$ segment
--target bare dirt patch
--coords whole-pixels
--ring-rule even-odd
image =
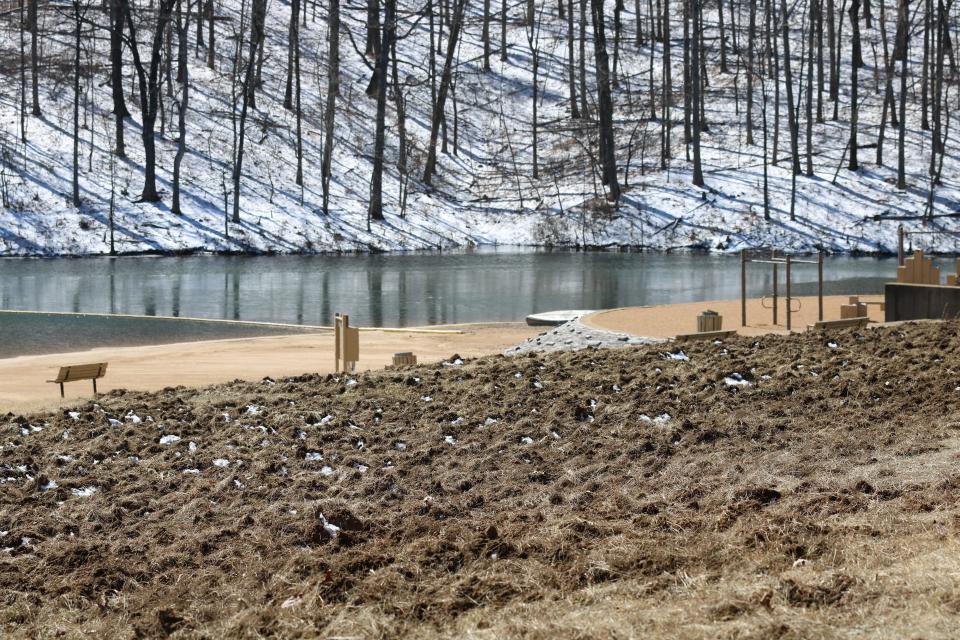
[[[0,630],[6,635],[363,637],[448,636],[788,638],[811,637],[951,637],[960,621],[960,510],[960,324],[938,323],[821,335],[742,337],[723,343],[669,345],[479,360],[342,377],[316,375],[149,393],[117,391],[73,411],[0,419]]]

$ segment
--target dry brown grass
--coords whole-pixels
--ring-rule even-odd
[[[509,359],[494,356],[454,367],[437,366],[359,376],[356,384],[321,375],[146,394],[117,392],[81,409],[77,421],[66,413],[5,420],[0,495],[0,568],[0,631],[6,635],[365,637],[704,638],[954,638],[960,617],[960,469],[960,324],[942,323],[841,333],[737,339],[725,344],[686,344],[689,361],[666,360],[661,347]],[[334,540],[324,528],[320,514],[344,530]],[[754,384],[732,387],[723,380],[737,372]],[[71,489],[98,486],[93,497],[76,497]],[[164,433],[182,437],[176,444],[158,444]],[[306,452],[320,452],[324,461],[306,461]],[[143,422],[123,419],[132,410]]]

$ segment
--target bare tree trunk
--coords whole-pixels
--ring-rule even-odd
[[[692,0],[682,0],[683,4],[682,14],[683,26],[683,77],[684,99],[684,132],[683,139],[685,147],[685,159],[690,162],[690,144],[692,140],[692,120],[691,65],[691,61],[690,8]]]
[[[571,114],[571,118],[578,119],[581,117],[577,102],[576,83],[576,67],[574,41],[574,0],[567,0],[569,4],[566,12],[567,28],[568,77],[569,81],[569,94]]]
[[[861,50],[859,20],[860,0],[852,0],[849,12],[852,34],[851,87],[850,96],[851,102],[849,160],[848,169],[857,170],[859,166],[858,161],[858,148],[857,137],[858,115],[858,67],[857,60],[861,58]]]
[[[324,145],[321,166],[322,189],[323,193],[322,208],[324,214],[329,214],[329,199],[332,157],[334,138],[334,125],[336,105],[336,99],[339,94],[339,62],[340,58],[339,45],[340,17],[340,5],[339,0],[330,0],[328,10],[328,42],[329,46],[328,63],[328,85],[324,118]]]
[[[500,24],[501,28],[500,33],[501,40],[500,43],[500,60],[505,62],[508,58],[507,45],[507,8],[508,10],[507,0],[501,0]]]
[[[466,0],[457,0],[449,37],[445,62],[437,97],[433,109],[431,132],[423,178],[425,184],[430,185],[436,168],[436,146],[440,128],[443,118],[445,103],[451,81],[453,59],[457,48],[465,8]]]
[[[783,34],[784,64],[784,77],[786,86],[787,102],[787,110],[791,143],[792,168],[795,175],[801,172],[798,144],[798,124],[795,111],[789,42],[789,16],[785,0],[781,0],[781,15]]]
[[[237,223],[241,221],[240,214],[241,179],[243,171],[243,166],[247,113],[253,106],[253,101],[256,67],[257,52],[263,36],[263,28],[266,5],[266,0],[253,0],[251,12],[251,30],[249,46],[249,56],[246,65],[242,87],[242,100],[239,121],[239,134],[237,152],[234,164],[232,176],[234,194],[232,212],[232,222]]]
[[[756,20],[756,8],[757,0],[748,0],[750,5],[749,8],[749,13],[747,53],[747,70],[746,125],[747,130],[746,137],[746,142],[749,146],[754,144],[754,138],[753,133],[754,129],[753,116],[754,86],[754,62],[755,42]]]
[[[809,16],[807,48],[807,71],[805,92],[806,104],[806,175],[811,178],[814,174],[812,156],[813,94],[815,33],[817,21],[817,0],[808,0],[809,6]]]
[[[909,0],[900,0],[898,15],[898,22],[896,44],[894,54],[894,60],[901,60],[899,107],[900,112],[899,116],[900,120],[898,136],[898,160],[897,189],[906,190],[905,169],[906,105],[908,52],[909,44],[908,7]]]
[[[178,133],[177,148],[173,168],[173,191],[171,211],[179,216],[182,212],[180,199],[181,165],[186,149],[186,117],[189,101],[189,67],[187,63],[187,30],[183,19],[181,1],[177,5],[177,17],[176,21],[178,44],[178,76],[182,83],[182,91],[178,106]]]
[[[483,46],[483,71],[488,73],[491,69],[490,62],[491,53],[490,34],[491,0],[484,0],[483,5],[482,28],[481,38]]]
[[[586,27],[587,23],[586,10],[588,0],[579,0],[580,19],[579,22],[579,75],[581,110],[581,117],[589,117],[589,107],[587,101],[588,89],[587,85],[586,64]]]
[[[835,103],[838,101],[839,81],[837,71],[837,45],[836,41],[837,35],[835,16],[836,11],[835,7],[834,0],[827,0],[827,28],[829,55],[829,99]]]
[[[21,140],[25,145],[28,141],[27,134],[26,120],[27,102],[26,94],[27,90],[26,85],[26,39],[25,37],[27,26],[25,11],[26,0],[19,0],[19,7],[18,11],[19,23],[19,44],[20,48],[19,59],[19,76],[20,84],[19,117]],[[5,200],[1,203],[5,207],[9,206]]]
[[[39,99],[39,65],[38,42],[39,35],[38,14],[38,0],[28,0],[28,20],[31,37],[30,58],[31,56],[31,69],[32,115],[38,117],[42,115]]]
[[[880,11],[879,15],[880,33],[883,46],[884,76],[884,98],[879,125],[876,160],[877,166],[883,166],[883,151],[888,109],[892,112],[892,126],[896,126],[896,108],[894,98],[893,84],[894,64],[890,58],[886,26],[886,13],[884,0],[880,0]]]
[[[81,34],[83,15],[81,11],[80,0],[73,0],[74,33],[75,37],[74,46],[73,90],[74,88],[72,134],[73,152],[72,175],[72,206],[79,208],[81,204],[79,193],[79,120],[80,84]]]
[[[206,7],[208,26],[207,53],[207,67],[214,70],[215,62],[215,33],[214,10],[213,0],[207,0],[205,5]]]
[[[400,191],[400,216],[404,218],[406,205],[408,176],[407,159],[407,146],[405,112],[403,89],[399,79],[398,60],[396,49],[397,39],[395,33],[391,40],[392,66],[392,78],[397,119],[398,147],[398,158],[397,167],[401,178]]]
[[[291,0],[290,5],[291,12],[288,30],[288,58],[287,65],[288,71],[286,81],[284,97],[284,108],[289,109],[293,109],[294,72],[295,74],[294,64],[295,50],[299,45],[300,0]]]
[[[366,20],[366,41],[365,54],[369,57],[376,56],[379,52],[379,41],[378,41],[380,29],[379,20],[379,4],[378,0],[366,0],[367,17]]]
[[[621,39],[622,23],[622,12],[624,8],[623,0],[614,0],[614,43],[613,58],[611,72],[611,81],[614,88],[619,88],[619,55]]]
[[[143,202],[155,202],[160,200],[156,185],[156,165],[155,124],[158,113],[160,93],[160,64],[162,43],[166,26],[171,17],[174,0],[160,0],[154,29],[148,71],[144,66],[139,54],[139,46],[128,0],[120,0],[124,16],[129,28],[129,43],[138,82],[141,107],[141,136],[144,152],[144,185],[140,198]]]
[[[921,68],[921,129],[925,131],[930,129],[929,119],[928,115],[930,103],[929,98],[929,81],[930,51],[932,47],[933,25],[932,27],[933,4],[933,0],[924,0],[924,24],[923,31],[924,35],[923,46],[923,52]]]
[[[592,14],[592,22],[594,30],[594,46],[596,62],[598,109],[601,161],[603,169],[603,182],[607,187],[609,200],[615,202],[619,200],[620,194],[615,155],[615,144],[613,126],[613,105],[610,91],[609,66],[605,37],[603,0],[591,0]]]
[[[726,31],[724,21],[723,0],[717,0],[718,20],[719,41],[720,51],[720,69],[721,73],[728,73],[726,38]],[[731,5],[733,0],[730,0]]]
[[[700,139],[701,135],[701,111],[702,91],[700,75],[701,36],[701,0],[692,0],[692,16],[694,29],[691,56],[691,77],[693,108],[692,118],[693,134],[693,184],[700,187],[704,186],[704,181],[701,163]]]
[[[671,144],[671,125],[672,77],[670,53],[671,47],[669,0],[663,0],[663,16],[662,25],[663,47],[662,74],[663,85],[662,102],[661,135],[661,168],[666,168],[668,160],[672,157]]]
[[[384,220],[382,188],[383,178],[385,135],[385,122],[387,87],[387,79],[389,56],[395,31],[395,0],[384,0],[384,17],[382,27],[382,39],[378,46],[378,56],[375,70],[377,94],[374,161],[370,192],[370,200],[368,208],[368,225],[370,219],[377,220]]]
[[[122,40],[124,23],[124,18],[119,0],[110,0],[110,50],[111,72],[111,89],[113,101],[113,112],[115,119],[115,152],[118,157],[125,158],[124,119],[130,115],[125,100],[123,89],[123,61],[122,52],[123,44]]]
[[[823,47],[823,0],[811,0],[816,2],[816,13],[817,19],[815,27],[817,41],[816,48],[817,80],[817,97],[816,120],[819,124],[824,122],[823,111],[823,98],[825,82]]]

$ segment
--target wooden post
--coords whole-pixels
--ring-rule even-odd
[[[772,314],[774,327],[778,324],[778,279],[779,265],[774,263],[773,268],[773,310]]]
[[[61,395],[61,399],[65,397],[64,390],[64,383],[62,382],[60,383],[59,383]]]
[[[792,310],[791,306],[792,302],[791,295],[791,255],[786,255],[786,265],[785,269],[786,273],[786,327],[788,332],[791,331],[791,318]]]
[[[334,373],[340,373],[341,349],[342,336],[343,332],[342,327],[344,319],[348,319],[348,316],[342,316],[338,312],[335,316],[335,322],[334,326],[335,332],[335,362]]]
[[[818,320],[822,322],[824,320],[823,299],[823,250],[821,249],[818,253]]]
[[[740,254],[741,268],[741,322],[743,327],[746,327],[747,322],[746,315],[747,302],[746,295],[746,250],[742,249]]]
[[[359,330],[349,326],[349,316],[344,314],[337,314],[335,318],[335,373],[345,373],[353,371],[359,358]]]
[[[898,266],[904,266],[905,255],[904,240],[904,231],[903,226],[901,223],[898,227]]]
[[[97,396],[97,385],[96,378],[93,378],[92,381],[94,398],[98,397]]]

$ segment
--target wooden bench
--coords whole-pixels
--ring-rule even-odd
[[[865,316],[860,317],[835,320],[818,321],[813,326],[816,330],[857,328],[863,328],[868,324],[869,318]]]
[[[90,364],[74,365],[61,367],[56,379],[46,381],[49,383],[59,384],[62,399],[64,396],[64,383],[83,380],[92,380],[94,396],[97,396],[97,379],[104,377],[107,367],[107,363],[94,363]]]

